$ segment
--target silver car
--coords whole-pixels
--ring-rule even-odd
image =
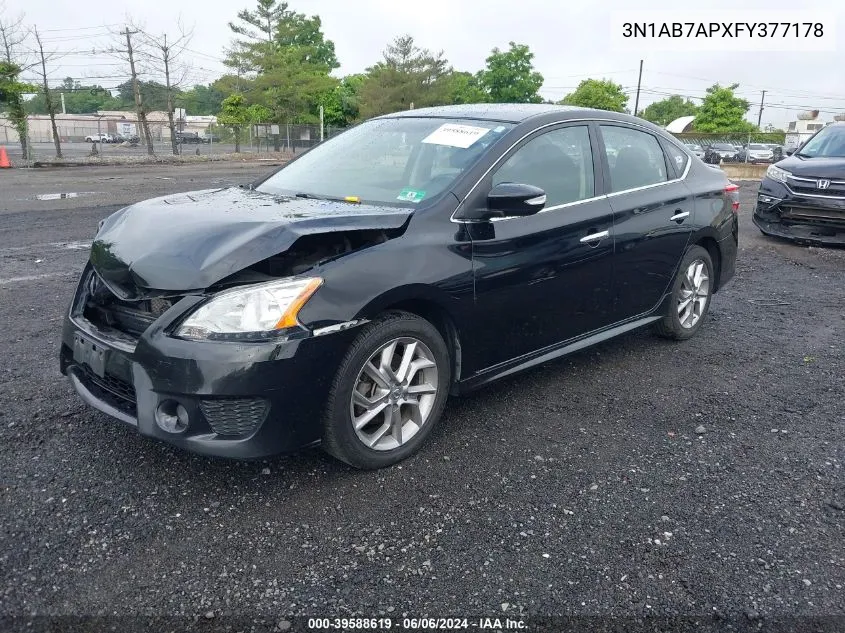
[[[685,143],[686,148],[697,157],[703,160],[705,155],[705,151],[700,145],[692,143]]]
[[[774,157],[773,150],[765,144],[758,144],[752,143],[747,146],[747,150],[744,150],[744,155],[747,155],[747,159],[745,162],[753,163],[768,162],[772,162]]]

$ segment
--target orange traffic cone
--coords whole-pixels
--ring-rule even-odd
[[[12,166],[6,151],[5,147],[0,146],[0,168],[11,168]]]

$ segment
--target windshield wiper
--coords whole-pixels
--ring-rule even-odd
[[[306,192],[299,192],[294,194],[294,197],[305,199],[330,201],[352,203],[360,203],[360,199],[356,196],[350,196],[345,198],[341,197],[319,195]]]
[[[813,158],[813,156],[801,152],[797,152],[792,155],[805,158]]]

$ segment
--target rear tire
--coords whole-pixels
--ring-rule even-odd
[[[695,335],[703,322],[709,310],[714,286],[716,281],[712,259],[708,251],[701,246],[695,245],[688,248],[682,260],[673,283],[667,313],[654,327],[659,336],[675,340],[686,340]]]
[[[388,313],[364,327],[349,349],[339,367],[330,391],[323,417],[323,447],[328,453],[354,467],[368,470],[386,467],[406,459],[420,448],[441,416],[448,395],[451,378],[451,361],[448,347],[439,332],[430,322],[410,313],[397,311]]]

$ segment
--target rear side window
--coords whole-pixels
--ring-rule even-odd
[[[668,180],[666,163],[664,154],[656,137],[648,133],[625,127],[602,125],[600,127],[604,141],[611,178],[611,192],[617,192],[660,183]]]
[[[677,177],[681,176],[686,168],[689,158],[687,154],[671,142],[665,142],[664,144],[669,161],[674,167]]]

